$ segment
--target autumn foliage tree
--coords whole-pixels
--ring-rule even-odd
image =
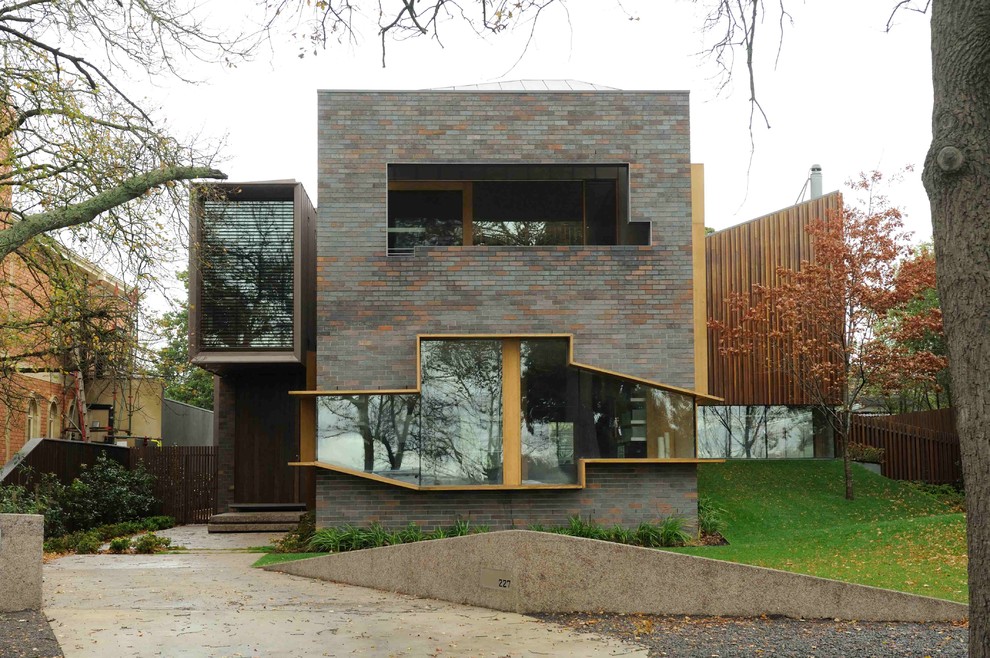
[[[945,368],[945,357],[926,349],[908,349],[903,338],[941,332],[941,316],[935,308],[931,313],[910,314],[903,311],[934,286],[934,259],[930,257],[913,258],[908,234],[904,232],[901,211],[875,190],[882,180],[882,174],[874,172],[850,183],[853,192],[863,196],[863,207],[847,206],[835,214],[809,222],[807,230],[814,247],[814,260],[803,262],[797,270],[778,269],[779,285],[757,287],[724,300],[729,307],[728,321],[711,321],[710,326],[719,334],[720,352],[729,358],[747,355],[759,346],[771,346],[764,353],[780,355],[766,367],[784,370],[822,408],[843,455],[847,498],[853,498],[850,460],[846,449],[851,416],[867,390],[890,391],[909,383],[937,386],[936,375]]]

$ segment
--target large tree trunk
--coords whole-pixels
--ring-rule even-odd
[[[984,0],[935,0],[931,22],[934,84],[933,142],[925,163],[924,181],[931,202],[940,300],[943,309],[966,492],[968,531],[970,602],[970,655],[974,658],[990,658],[990,218],[990,4]]]

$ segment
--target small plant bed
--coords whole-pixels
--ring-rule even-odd
[[[258,566],[320,555],[456,537],[487,532],[491,529],[485,525],[473,525],[461,519],[449,527],[426,531],[412,523],[402,530],[392,531],[377,524],[364,528],[345,526],[312,530],[312,519],[304,518],[297,529],[275,542],[271,552],[257,561],[254,566]],[[694,540],[687,530],[686,521],[680,516],[672,516],[654,523],[642,523],[634,529],[617,526],[608,527],[575,517],[565,526],[529,526],[529,530],[652,548],[685,546]]]
[[[660,548],[686,546],[694,541],[688,531],[685,518],[674,515],[654,523],[642,522],[635,528],[627,528],[617,525],[606,527],[590,521],[585,521],[577,517],[571,518],[567,526],[543,526],[539,525],[529,526],[530,530],[606,541],[628,545],[651,548]]]
[[[855,471],[855,501],[844,500],[842,466],[840,461],[802,461],[750,462],[737,461],[699,466],[699,493],[722,511],[724,534],[730,545],[679,548],[674,550],[694,555],[784,570],[963,602],[968,600],[965,516],[957,512],[961,498],[955,490],[890,480],[866,471]]]
[[[411,543],[430,540],[464,536],[474,534],[488,532],[490,527],[483,525],[473,525],[467,521],[459,520],[449,527],[427,532],[412,523],[402,530],[391,531],[378,524],[374,524],[365,529],[352,526],[346,526],[334,528],[325,528],[314,532],[307,545],[309,551],[334,553]]]
[[[110,553],[132,552],[147,553],[159,552],[170,547],[170,540],[152,534],[175,526],[175,519],[167,516],[151,516],[155,501],[152,491],[153,477],[141,467],[131,470],[101,454],[94,465],[82,466],[82,472],[70,485],[64,485],[51,473],[35,478],[34,486],[0,485],[0,512],[44,515],[44,551],[48,560],[69,553],[89,554],[98,553],[106,542],[110,542]],[[131,542],[130,537],[140,533],[148,533]],[[25,468],[27,478],[35,474]]]
[[[175,523],[172,517],[158,516],[134,521],[103,525],[90,529],[48,539],[44,543],[44,553],[58,555],[71,553],[86,554],[98,553],[103,544],[111,541],[110,552],[123,553],[127,550],[114,550],[114,541],[119,549],[123,541],[127,542],[130,549],[130,537],[142,533],[152,533],[173,527]],[[158,540],[170,541],[165,537]]]

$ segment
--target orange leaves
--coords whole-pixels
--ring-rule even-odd
[[[935,284],[935,263],[930,248],[912,254],[908,233],[903,230],[902,213],[876,191],[884,176],[872,171],[849,183],[854,192],[864,197],[860,206],[848,206],[807,223],[815,258],[796,269],[778,268],[779,283],[772,287],[756,286],[745,294],[736,294],[723,301],[729,310],[724,321],[708,324],[718,336],[721,355],[774,354],[780,362],[767,363],[767,368],[786,372],[820,403],[853,406],[859,393],[870,386],[892,391],[905,383],[936,386],[935,377],[946,365],[937,348],[943,327],[937,300],[931,302]]]

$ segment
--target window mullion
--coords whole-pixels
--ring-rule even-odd
[[[502,343],[502,394],[503,420],[502,424],[503,442],[503,485],[521,485],[521,358],[520,339],[504,339]]]

